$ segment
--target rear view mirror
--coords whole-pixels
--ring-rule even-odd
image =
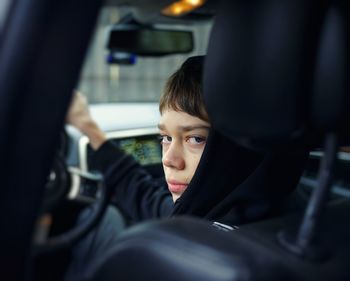
[[[107,41],[107,49],[112,52],[121,52],[133,54],[141,56],[162,56],[172,54],[190,53],[194,47],[192,31],[173,29],[161,29],[153,27],[131,24],[119,24],[112,27],[109,31]]]

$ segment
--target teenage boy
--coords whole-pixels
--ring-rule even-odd
[[[209,119],[205,109],[202,94],[202,83],[203,55],[187,59],[182,65],[167,81],[164,92],[160,100],[159,107],[161,115],[158,126],[162,148],[162,161],[167,188],[151,177],[136,161],[133,157],[126,154],[106,138],[105,134],[91,117],[86,98],[78,92],[75,93],[67,115],[67,122],[78,129],[89,138],[90,144],[95,151],[94,156],[94,164],[104,175],[104,184],[114,186],[114,200],[121,212],[134,222],[169,216],[174,208],[174,204],[181,196],[187,188],[196,170],[205,146],[210,127]],[[116,243],[118,235],[125,226],[122,217],[116,208],[109,207],[98,227],[73,248],[71,262],[65,276],[65,281],[79,280],[91,272],[100,259],[104,259],[104,253]],[[115,180],[118,173],[125,166],[131,167],[122,179]],[[89,213],[89,208],[80,215],[79,220],[83,220]]]

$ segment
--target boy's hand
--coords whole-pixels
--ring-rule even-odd
[[[107,139],[103,131],[98,127],[97,123],[93,120],[88,107],[88,103],[86,97],[79,92],[74,90],[74,95],[67,113],[66,120],[67,123],[75,127],[88,137],[90,141],[90,144],[95,150],[99,148]]]
[[[87,98],[79,92],[78,91],[74,91],[74,95],[71,102],[66,118],[66,122],[71,125],[75,127],[84,133],[84,129],[88,129],[89,124],[94,121],[93,120],[90,114],[87,101]]]

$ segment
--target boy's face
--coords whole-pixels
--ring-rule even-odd
[[[210,125],[208,122],[183,112],[168,109],[163,111],[160,120],[159,127],[161,138],[162,150],[163,154],[162,161],[165,175],[169,190],[171,192],[174,202],[179,198],[186,189],[194,174],[199,162],[205,146],[209,131]]]

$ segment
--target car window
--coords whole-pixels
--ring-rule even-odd
[[[1,0],[0,3],[0,33],[2,32],[4,24],[8,11],[10,1],[8,0]]]
[[[177,26],[178,28],[194,30],[195,48],[193,52],[185,55],[171,55],[163,57],[149,58],[151,57],[137,57],[135,65],[110,65],[106,63],[106,56],[109,54],[105,47],[106,37],[106,30],[108,26],[118,21],[123,16],[123,10],[115,7],[105,7],[100,13],[99,19],[96,27],[96,31],[90,45],[83,68],[78,88],[87,96],[91,104],[97,103],[120,102],[158,102],[160,96],[162,92],[166,79],[179,67],[186,57],[193,55],[201,55],[205,54],[211,26],[210,22],[187,26]]]

